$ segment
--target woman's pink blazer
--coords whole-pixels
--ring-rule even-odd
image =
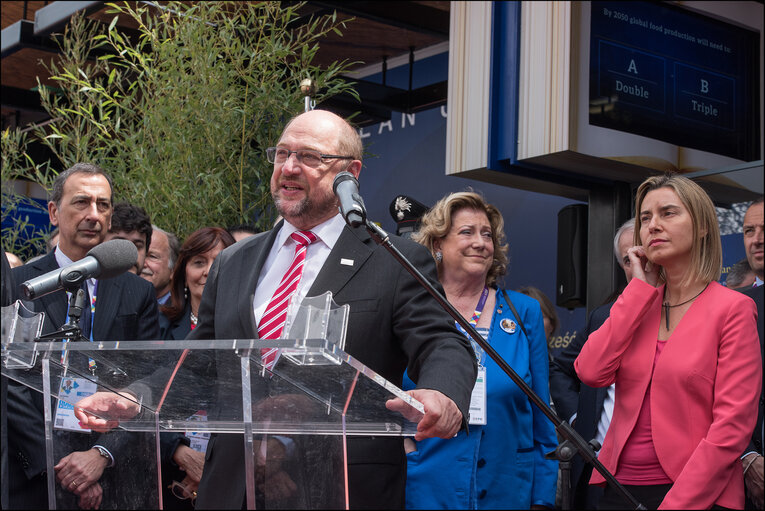
[[[750,439],[755,424],[762,385],[762,359],[756,326],[757,310],[752,298],[712,282],[693,303],[666,343],[654,371],[651,396],[651,423],[653,443],[662,468],[674,483],[660,507],[670,509],[708,509],[714,504],[726,507],[744,509],[744,483],[739,458]],[[663,292],[663,286],[656,288],[638,279],[633,279],[611,309],[610,316],[600,329],[590,335],[574,365],[582,383],[602,388],[616,381],[614,413],[598,459],[615,474],[623,447],[634,427],[650,380],[657,341]],[[590,483],[601,484],[605,480],[595,471]]]

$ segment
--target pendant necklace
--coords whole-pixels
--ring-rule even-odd
[[[709,284],[707,284],[698,294],[691,298],[679,304],[671,305],[666,301],[662,304],[663,310],[664,308],[666,330],[669,331],[670,317],[670,309],[684,305],[696,299],[701,294],[705,291]],[[665,292],[666,294],[666,287]]]

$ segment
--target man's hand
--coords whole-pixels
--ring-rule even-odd
[[[60,460],[58,464],[53,467],[56,473],[56,477],[62,488],[81,497],[86,494],[86,492],[90,486],[98,482],[108,462],[96,449],[91,449],[87,451],[78,451],[71,453]],[[93,492],[88,492],[86,500],[91,501],[97,497]],[[98,500],[100,504],[100,496]]]
[[[133,397],[128,394],[122,395],[106,392],[97,392],[77,402],[75,406],[75,416],[80,420],[81,427],[102,433],[107,432],[119,426],[119,421],[135,417],[140,411],[140,406]]]
[[[386,402],[386,406],[389,410],[399,412],[412,422],[418,422],[417,432],[414,438],[417,442],[430,437],[450,438],[454,437],[460,429],[462,422],[462,414],[454,402],[439,391],[428,389],[415,389],[407,392],[411,396],[421,402],[424,406],[425,412],[424,417],[415,409],[399,398],[393,399]]]
[[[183,482],[190,491],[196,491],[202,476],[205,459],[205,454],[197,451],[181,443],[173,454],[173,459],[182,471],[187,472]]]
[[[99,509],[102,499],[103,491],[100,483],[96,482],[85,489],[79,496],[78,505],[81,509]]]
[[[297,491],[297,486],[288,473],[281,468],[287,456],[287,451],[284,444],[277,438],[270,436],[265,444],[261,441],[255,443],[256,455],[255,480],[259,489],[265,493],[267,499],[282,500],[290,497]]]
[[[291,497],[297,490],[297,485],[284,470],[280,470],[268,475],[265,479],[265,483],[264,490],[267,498],[271,499],[282,500]]]
[[[756,509],[763,509],[764,505],[764,493],[765,487],[763,466],[764,464],[764,457],[753,452],[743,460],[742,466],[745,467],[751,461],[750,456],[756,456],[756,458],[751,464],[745,474],[745,483],[750,498]]]

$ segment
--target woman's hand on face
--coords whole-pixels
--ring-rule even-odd
[[[635,246],[628,249],[627,253],[633,270],[632,273],[633,277],[643,281],[654,287],[659,283],[659,266],[653,264],[646,256],[644,247],[640,246]]]

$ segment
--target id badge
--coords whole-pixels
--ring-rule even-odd
[[[471,395],[471,399],[469,411],[469,425],[487,425],[487,419],[486,369],[484,366],[479,366],[478,369],[476,381]]]
[[[58,393],[58,397],[54,422],[54,429],[88,433],[92,430],[83,428],[74,413],[74,406],[69,402],[76,402],[95,393],[97,389],[97,384],[85,378],[70,377],[66,377],[61,379],[61,385]]]
[[[186,437],[189,439],[191,448],[199,452],[205,453],[206,451],[210,436],[209,432],[186,431]],[[192,421],[207,421],[206,411],[202,410],[199,410],[187,420]]]

